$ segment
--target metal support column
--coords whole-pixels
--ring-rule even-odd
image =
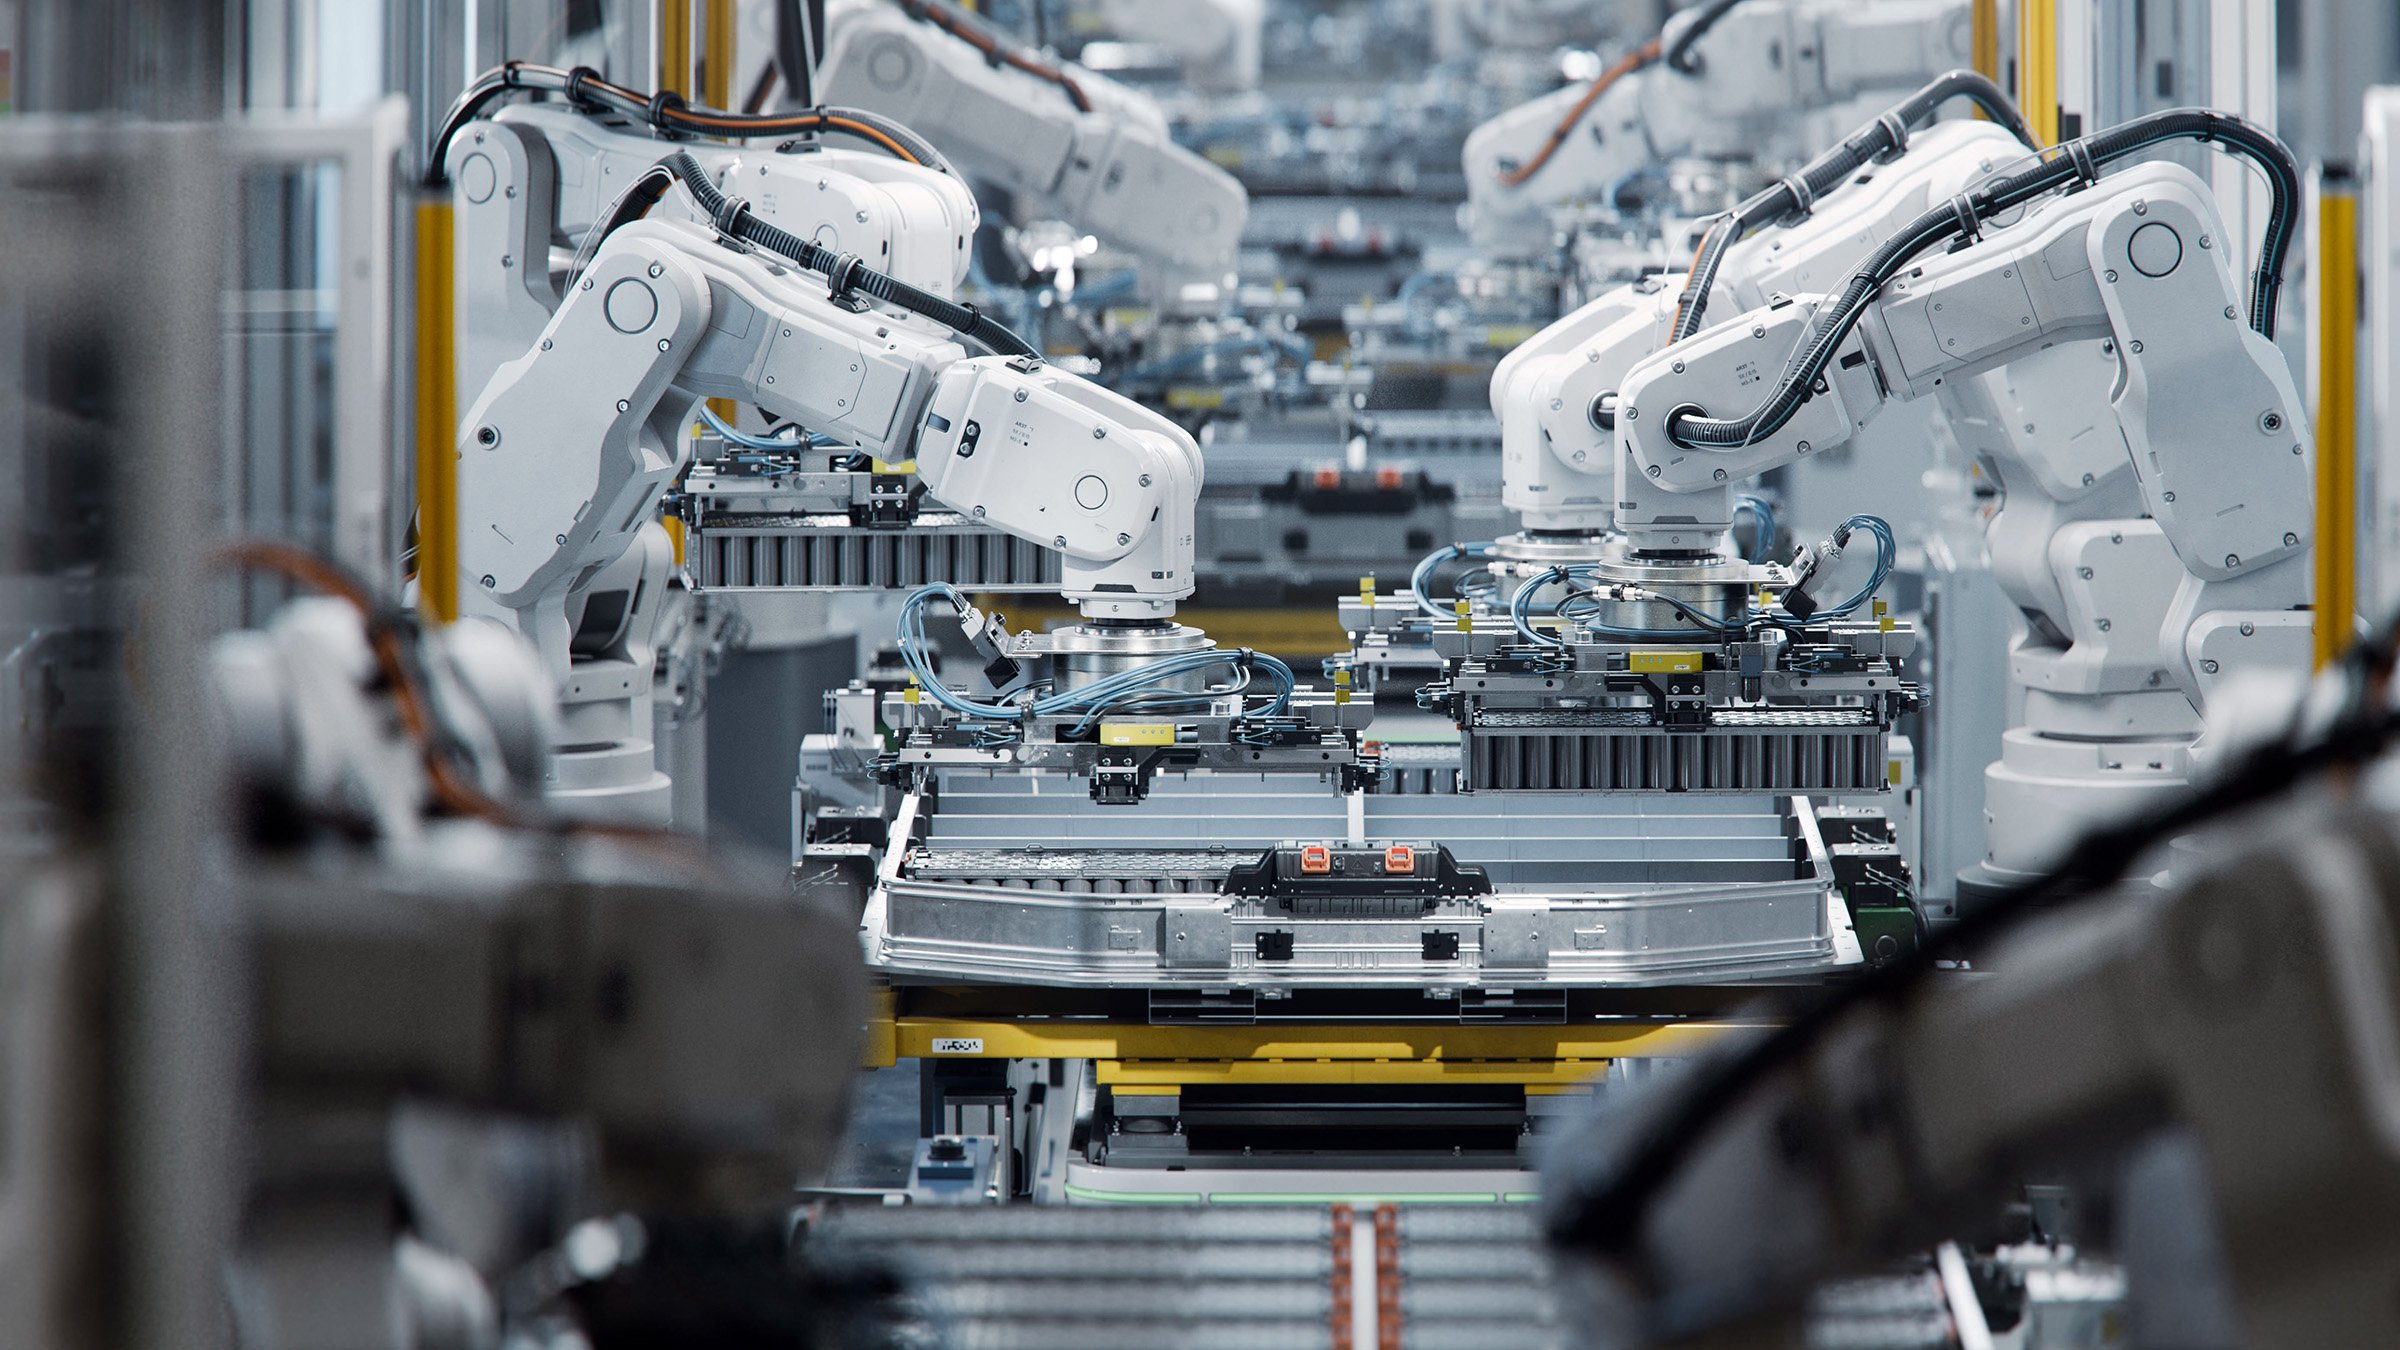
[[[2368,402],[2364,432],[2368,441],[2367,476],[2373,496],[2373,589],[2369,608],[2379,615],[2400,605],[2400,87],[2370,90],[2364,104],[2359,167],[2362,173],[2360,227]]]

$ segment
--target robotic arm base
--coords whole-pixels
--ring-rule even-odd
[[[1086,619],[1118,621],[1167,621],[1173,619],[1177,611],[1177,601],[1169,599],[1150,599],[1096,595],[1074,597],[1078,612]]]
[[[577,586],[533,596],[522,608],[509,608],[476,587],[461,594],[464,613],[500,621],[527,637],[558,689],[558,718],[543,775],[543,799],[556,814],[572,819],[664,826],[670,822],[672,782],[656,765],[651,699],[658,628],[673,562],[672,547],[663,527],[653,520],[640,528],[625,553]]]
[[[2203,715],[2209,713],[2209,697],[2244,671],[2307,672],[2312,660],[2312,614],[2306,607],[2308,558],[2290,557],[2227,580],[2215,581],[2187,575],[2179,586],[2162,625],[2162,652],[2170,677]]]

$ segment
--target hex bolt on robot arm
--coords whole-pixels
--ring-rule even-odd
[[[1588,85],[1564,89],[1519,106],[1476,128],[1463,148],[1472,240],[1480,251],[1516,257],[1539,253],[1551,246],[1550,209],[1596,197],[1631,174],[1687,156],[1749,161],[1802,113],[1843,103],[1878,90],[1907,87],[1971,59],[1969,6],[1956,0],[1752,0],[1694,5],[1671,19],[1661,37],[1637,49]]]
[[[1264,655],[1214,652],[1197,631],[1171,623],[1177,602],[1192,593],[1193,514],[1202,472],[1196,444],[1169,421],[1109,391],[1043,364],[985,318],[926,298],[741,215],[690,157],[678,156],[659,171],[658,192],[674,177],[737,236],[680,220],[636,220],[612,231],[530,352],[504,367],[466,417],[460,445],[461,555],[474,605],[526,631],[557,675],[574,675],[569,599],[583,579],[626,558],[682,458],[692,405],[707,397],[736,398],[887,461],[914,460],[931,496],[974,520],[1055,549],[1064,557],[1061,591],[1089,621],[1046,646],[1027,635],[1011,640],[968,610],[968,630],[988,659],[1058,654],[1061,690],[1094,689],[1065,721],[1084,732],[1123,685],[1135,703],[1160,703],[1163,693],[1140,678],[1150,657],[1176,657],[1180,677],[1197,656],[1235,668],[1240,684],[1214,691],[1185,684],[1184,695],[1237,694],[1253,669],[1266,669],[1279,690],[1266,713],[1281,715],[1291,696],[1290,672]],[[625,719],[631,688],[618,703],[568,703],[565,745],[587,739],[576,717]],[[1017,355],[973,356],[927,312]],[[831,268],[830,292],[757,247],[762,243],[792,261]],[[1238,708],[1223,730],[1254,739]],[[935,690],[943,707],[971,706]]]
[[[2239,670],[2304,672],[2307,661],[2305,550],[2311,529],[2309,447],[2297,392],[2268,334],[2296,176],[2280,144],[2231,117],[2179,109],[2049,151],[2034,167],[1996,178],[1917,217],[1880,246],[1838,298],[1780,299],[1647,358],[1626,375],[1614,418],[1625,449],[1617,520],[1630,535],[1731,520],[1727,484],[1842,442],[1890,400],[1946,395],[1954,425],[2016,398],[2016,383],[2063,371],[2068,394],[2090,387],[2075,347],[2096,344],[2118,375],[2109,399],[2117,426],[2068,414],[2060,434],[1980,438],[2012,499],[1990,526],[1996,566],[2041,641],[2019,643],[2011,674],[2027,691],[2027,718],[1990,774],[1991,872],[2030,873],[2080,819],[2106,818],[2183,787],[2197,710]],[[2205,137],[2253,157],[2279,189],[2253,295],[2244,305],[2212,198],[2188,170],[2152,163],[2099,179],[2103,165],[2176,135]],[[2105,497],[2106,480],[2129,465],[2133,500]],[[2141,571],[2140,541],[2153,529],[2166,548]],[[1963,232],[1971,244],[1929,259],[1927,249]],[[2136,631],[2113,641],[2110,611]],[[1671,493],[1697,503],[1662,515]],[[2023,219],[1995,228],[1991,219],[2022,208]],[[1735,421],[1708,411],[1758,408]]]
[[[1234,176],[1174,142],[1157,102],[1103,76],[1014,49],[975,18],[936,0],[840,0],[828,13],[830,40],[819,85],[828,99],[878,110],[934,135],[967,170],[1026,198],[1033,211],[1064,220],[1139,258],[1142,283],[1156,304],[1173,307],[1192,304],[1213,312],[1233,271],[1248,210],[1247,195]]]

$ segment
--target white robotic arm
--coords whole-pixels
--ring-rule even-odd
[[[1502,427],[1502,506],[1518,513],[1528,530],[1598,533],[1610,526],[1616,509],[1616,442],[1612,432],[1614,393],[1632,366],[1665,344],[1675,309],[1675,291],[1655,278],[1615,288],[1556,321],[1511,351],[1496,367],[1490,386],[1490,404]]]
[[[2071,342],[2107,341],[2121,373],[2111,401],[2144,501],[2188,577],[2168,613],[2161,647],[2170,672],[2197,704],[2238,636],[2253,660],[2286,665],[2291,642],[2306,643],[2306,578],[2296,560],[2311,531],[2309,443],[2296,389],[2275,344],[2249,328],[2213,199],[2192,173],[2168,164],[2130,168],[2081,193],[2056,199],[1977,246],[1924,261],[1896,278],[1872,301],[1819,384],[1788,421],[1722,445],[1690,444],[1687,418],[1740,414],[1760,404],[1819,320],[1817,300],[1781,300],[1686,340],[1638,365],[1624,381],[1617,426],[1640,476],[1671,492],[1706,492],[1843,441],[1892,398],[1915,398]]]
[[[1762,147],[1793,147],[1788,133],[1794,116],[1888,89],[1911,87],[1972,59],[1969,6],[1955,0],[1749,0],[1729,9],[1699,5],[1671,20],[1658,42],[1629,59],[1621,76],[1588,85],[1559,90],[1485,122],[1468,137],[1463,154],[1472,241],[1484,250],[1521,256],[1548,243],[1550,209],[1594,198],[1630,173],[1686,155],[1760,160]],[[1705,33],[1679,51],[1679,40],[1705,21]]]
[[[1642,5],[1598,6],[1586,0],[1433,0],[1430,16],[1434,54],[1438,61],[1466,60],[1490,52],[1549,52],[1564,46],[1588,46],[1618,36],[1624,25],[1655,23],[1654,6]]]
[[[1265,0],[1108,0],[1100,0],[1100,19],[1109,31],[1129,41],[1157,45],[1173,52],[1186,79],[1197,87],[1217,92],[1237,92],[1257,89],[1261,76]]]
[[[692,404],[705,397],[737,398],[890,462],[914,458],[932,496],[960,512],[1064,554],[1063,593],[1095,618],[1166,617],[1192,588],[1193,512],[1201,473],[1196,445],[1173,424],[1127,400],[1026,358],[972,357],[944,331],[920,319],[842,302],[761,254],[728,249],[704,226],[658,219],[616,230],[529,353],[504,367],[467,416],[460,445],[461,553],[467,588],[510,612],[555,665],[569,652],[561,600],[581,576],[623,554],[679,466]]]
[[[946,7],[912,0],[928,21],[876,0],[841,0],[828,14],[831,37],[820,84],[826,98],[895,116],[933,137],[967,170],[1025,196],[1039,208],[1147,261],[1144,283],[1167,287],[1164,298],[1177,299],[1186,284],[1216,294],[1232,274],[1248,208],[1246,192],[1230,174],[1175,143],[1154,100],[1071,64],[1047,78],[987,54],[940,24],[976,32]]]
[[[1520,513],[1530,530],[1599,532],[1614,523],[1635,537],[1637,546],[1688,549],[1708,542],[1731,521],[1731,485],[1697,493],[1667,492],[1637,471],[1625,478],[1613,412],[1617,392],[1634,365],[1666,346],[1679,301],[1678,285],[1647,281],[1613,290],[1559,320],[1512,351],[1495,370],[1490,400],[1503,429],[1503,505]],[[1897,163],[1869,166],[1837,195],[1827,196],[1804,222],[1734,244],[1716,273],[1711,310],[1722,316],[1765,303],[1769,295],[1832,289],[1899,227],[2024,152],[2011,133],[1988,121],[1942,122],[1915,134]]]
[[[966,274],[980,211],[970,189],[955,176],[886,155],[806,142],[729,145],[695,141],[669,142],[561,103],[514,106],[471,126],[451,143],[447,165],[455,210],[459,373],[461,390],[479,390],[501,364],[522,354],[549,320],[577,250],[626,190],[665,154],[685,150],[716,176],[723,191],[745,198],[753,215],[831,250],[856,254],[869,265],[939,297],[952,297]],[[661,213],[700,217],[681,197],[660,204]]]
[[[1594,1345],[1770,1343],[1732,1332],[1785,1325],[1810,1288],[1985,1226],[2028,1178],[2106,1172],[2169,1127],[2196,1145],[2206,1202],[2152,1249],[2192,1250],[2191,1218],[2209,1215],[2239,1324],[2203,1341],[2134,1336],[2138,1342],[2296,1346],[2390,1344],[2397,1329],[2388,1280],[2400,1227],[2400,945],[2400,872],[2390,815],[2315,801],[2251,826],[2266,844],[2224,849],[2165,896],[2121,895],[2045,921],[1993,955],[1994,971],[1944,987],[1933,979],[1857,1001],[1795,1053],[1724,1088],[1708,1063],[1562,1140],[1546,1187],[1553,1235],[1574,1249],[1562,1266],[1597,1301],[1583,1305]],[[1672,1139],[1676,1156],[1663,1166],[1656,1143]],[[2160,1287],[2161,1304],[2197,1291]],[[1704,1091],[1715,1110],[1690,1109]]]

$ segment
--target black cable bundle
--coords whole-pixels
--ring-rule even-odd
[[[640,119],[664,134],[732,139],[748,139],[838,133],[864,140],[903,160],[959,176],[933,145],[899,122],[864,109],[817,107],[781,114],[743,114],[690,105],[669,91],[646,95],[611,83],[586,66],[569,70],[512,61],[478,76],[452,105],[430,146],[423,176],[424,186],[438,189],[447,183],[446,155],[455,137],[493,101],[517,91],[560,93],[576,103]]]
[[[1667,416],[1668,439],[1686,448],[1751,445],[1783,428],[1797,411],[1865,311],[1873,295],[1918,256],[1976,224],[2059,189],[2096,180],[2101,168],[2174,139],[2196,140],[2249,160],[2263,172],[2272,193],[2266,232],[2252,279],[2250,326],[2271,339],[2283,267],[2300,207],[2300,179],[2291,151],[2271,134],[2239,117],[2204,109],[2174,109],[2148,115],[2046,151],[2034,167],[1997,179],[1926,212],[1896,233],[1855,273],[1841,295],[1818,312],[1812,332],[1763,404],[1742,418],[1724,419],[1682,409]]]
[[[1974,70],[1958,69],[1943,74],[1797,171],[1740,203],[1710,229],[1696,257],[1669,338],[1677,342],[1699,331],[1709,292],[1724,255],[1752,229],[1808,212],[1816,201],[1869,163],[1905,150],[1909,132],[1952,98],[1967,98],[2034,152],[2041,149],[2038,139],[2016,107],[1993,81]]]
[[[610,227],[647,211],[664,192],[668,176],[679,180],[722,232],[755,244],[825,277],[835,294],[858,293],[933,319],[999,355],[1039,358],[1039,353],[1015,333],[970,305],[945,300],[865,265],[854,255],[834,253],[754,216],[719,190],[702,165],[688,153],[678,153],[661,162],[626,198],[639,209],[624,209],[611,219]]]

